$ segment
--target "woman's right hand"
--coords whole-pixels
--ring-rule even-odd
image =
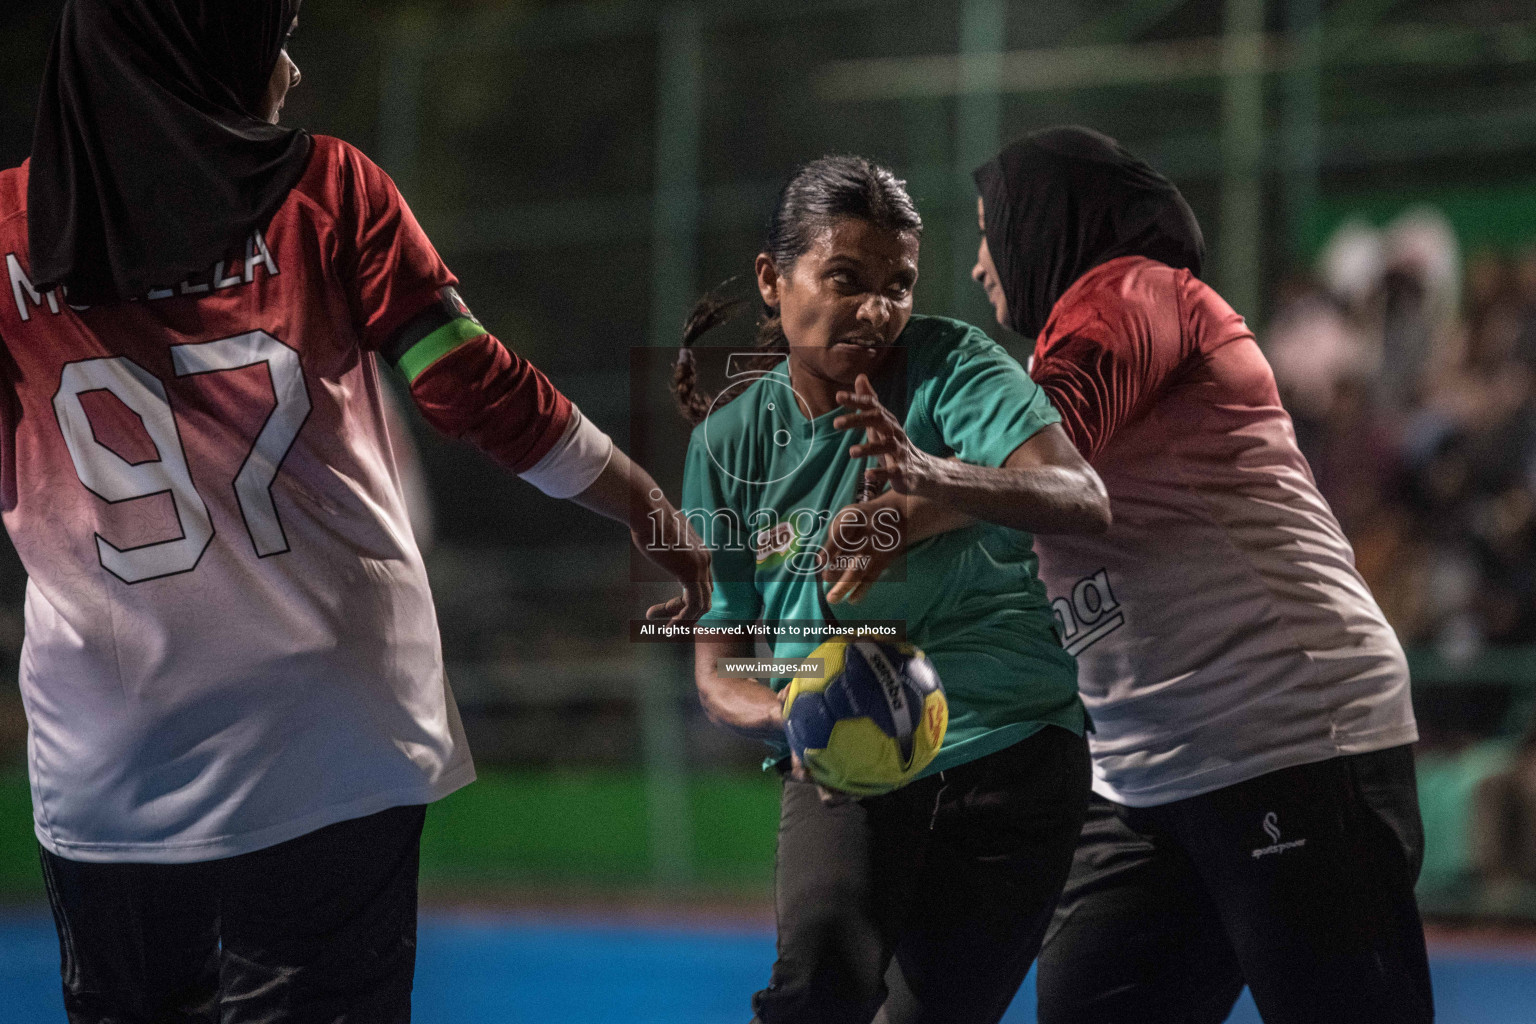
[[[824,786],[815,780],[806,768],[799,757],[791,753],[791,766],[790,777],[796,781],[815,785],[822,804],[830,807],[843,805],[852,801],[854,797],[850,794]]]
[[[862,428],[866,433],[866,440],[848,449],[850,457],[856,459],[878,457],[880,464],[865,471],[865,482],[873,485],[877,491],[888,481],[899,494],[919,496],[937,496],[936,484],[945,461],[918,448],[907,435],[900,420],[882,404],[867,376],[859,373],[853,391],[839,391],[836,396],[838,402],[851,411],[833,420],[834,429],[844,430]]]
[[[710,610],[712,593],[711,554],[686,518],[668,503],[664,516],[672,521],[672,529],[664,535],[674,540],[660,546],[652,544],[648,536],[649,521],[645,530],[631,528],[631,537],[635,547],[650,560],[677,580],[682,589],[682,594],[650,607],[645,614],[648,620],[667,619],[669,625],[691,623]]]
[[[696,637],[694,641],[694,676],[702,708],[711,722],[745,736],[780,743],[786,738],[783,711],[783,696],[755,678],[721,675],[717,670],[721,659],[755,659],[754,642],[742,639],[707,637]]]

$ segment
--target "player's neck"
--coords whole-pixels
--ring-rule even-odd
[[[837,408],[836,393],[846,387],[808,370],[795,360],[791,358],[789,368],[791,386],[795,393],[807,404],[809,418],[815,419]]]

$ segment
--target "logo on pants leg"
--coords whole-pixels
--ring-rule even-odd
[[[1281,842],[1282,833],[1278,825],[1278,817],[1276,813],[1271,811],[1264,816],[1261,827],[1270,840],[1270,845],[1254,849],[1251,856],[1256,859],[1269,855],[1282,853],[1288,850],[1304,846],[1308,840],[1304,838]]]

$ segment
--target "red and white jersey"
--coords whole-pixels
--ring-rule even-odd
[[[1315,485],[1278,396],[1272,373],[1243,319],[1192,273],[1140,257],[1122,257],[1090,270],[1061,297],[1037,342],[1032,372],[1062,414],[1063,426],[1105,482],[1114,523],[1102,536],[1039,536],[1035,544],[1065,644],[1079,659],[1079,685],[1096,730],[1091,736],[1096,792],[1123,805],[1152,806],[1208,792],[1281,768],[1411,742],[1417,738],[1406,665],[1399,643],[1353,564],[1353,551]]]
[[[381,393],[377,353],[425,310],[457,300],[455,282],[387,177],[351,146],[318,136],[307,172],[270,224],[207,273],[127,303],[72,309],[62,293],[38,294],[28,279],[27,166],[0,173],[0,246],[10,286],[0,298],[1,494],[6,525],[29,575],[20,683],[29,722],[29,757],[37,836],[49,851],[76,860],[182,862],[237,855],[386,807],[434,800],[473,780],[473,766],[444,670],[432,598],[405,507]],[[462,436],[499,430],[500,456],[516,470],[528,470],[560,443],[578,414],[540,374],[463,320],[435,335],[436,350],[411,372],[413,395],[434,423]]]

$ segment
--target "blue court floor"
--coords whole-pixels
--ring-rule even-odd
[[[516,916],[424,915],[421,928],[415,1003],[416,1024],[746,1024],[749,997],[766,979],[774,948],[772,935],[755,928],[620,925]],[[1533,1024],[1536,1020],[1536,950],[1456,949],[1435,949],[1433,959],[1439,1024]],[[0,917],[0,1022],[23,1024],[63,1021],[58,985],[58,948],[50,920],[41,916]],[[1010,1024],[1034,1022],[1032,977],[1005,1019]],[[1245,994],[1230,1020],[1231,1024],[1258,1024],[1259,1017]]]

